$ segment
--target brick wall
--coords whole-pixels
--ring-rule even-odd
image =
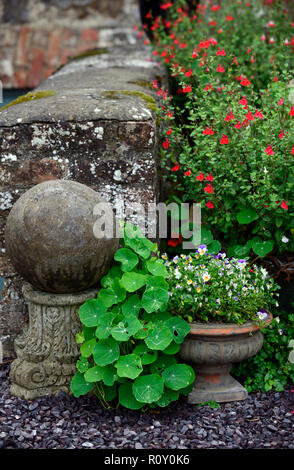
[[[136,0],[39,0],[35,1],[27,0],[0,0],[0,80],[4,88],[33,88],[53,73],[60,66],[66,63],[69,58],[88,50],[96,48],[120,44],[129,44],[135,42],[134,35],[132,28],[138,17]]]

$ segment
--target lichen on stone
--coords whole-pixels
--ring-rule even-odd
[[[35,92],[30,92],[24,95],[19,96],[19,97],[6,105],[4,107],[0,108],[0,111],[2,111],[9,107],[26,102],[29,102],[34,100],[46,98],[52,96],[56,94],[54,91],[39,91]]]
[[[68,59],[68,62],[70,62],[83,59],[88,57],[105,54],[109,53],[107,48],[95,48],[97,49],[93,49],[85,51]]]
[[[154,98],[147,94],[140,91],[130,90],[108,90],[106,91],[102,91],[102,96],[106,98],[107,99],[120,99],[119,95],[135,96],[139,97],[145,101],[148,109],[154,112],[158,111],[157,110],[156,102]]]
[[[152,90],[153,90],[153,87],[152,83],[146,80],[133,80],[135,81],[130,81],[127,83],[132,84],[133,84],[138,86],[148,88]]]

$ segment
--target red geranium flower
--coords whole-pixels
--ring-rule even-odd
[[[167,149],[169,146],[169,142],[167,138],[166,138],[162,145],[163,145],[164,149]]]
[[[178,164],[177,164],[173,167],[172,167],[171,171],[175,172],[179,170],[180,169],[180,165]]]
[[[288,208],[287,201],[285,201],[283,200],[281,204],[281,208],[286,209],[284,210],[288,210]]]
[[[164,10],[168,9],[168,8],[172,7],[172,2],[169,2],[165,3],[161,5],[160,6],[161,9]]]
[[[278,137],[281,139],[283,139],[284,135],[284,131],[281,131]]]
[[[213,209],[214,207],[214,203],[213,205],[212,201],[208,201],[206,204],[206,205],[209,209]]]
[[[274,152],[271,146],[268,144],[267,149],[266,147],[265,153],[266,153],[271,156],[274,155]]]
[[[294,106],[292,106],[290,111],[289,114],[290,116],[294,116]]]
[[[196,179],[199,181],[203,181],[205,177],[203,173],[200,172],[198,176],[196,176]]]
[[[213,181],[213,175],[212,174],[208,174],[206,178],[207,181]]]
[[[216,70],[216,72],[223,73],[225,72],[225,68],[224,70],[223,66],[219,65],[218,66]]]
[[[204,189],[205,192],[209,193],[213,193],[213,186],[211,184],[207,184],[205,188]]]
[[[216,54],[216,55],[221,56],[226,56],[226,53],[224,49],[218,49],[218,50]]]
[[[224,134],[223,135],[220,141],[220,144],[225,145],[225,144],[229,144],[229,140],[227,136]]]
[[[211,128],[211,127],[207,128],[201,133],[204,135],[214,135],[214,132]]]
[[[185,172],[186,177],[187,176],[190,176],[191,175],[191,171],[189,168],[189,170]]]
[[[261,119],[265,118],[264,117],[261,111],[262,110],[257,110],[255,113],[255,117],[257,117]]]
[[[252,83],[246,78],[244,79],[239,83],[243,86],[248,86]]]
[[[168,245],[174,247],[175,247],[182,242],[182,238],[181,234],[177,235],[179,234],[172,233],[171,236],[172,238],[168,241]]]

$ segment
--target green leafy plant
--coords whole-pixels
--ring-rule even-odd
[[[294,364],[294,339],[293,339],[291,340],[290,341],[288,347],[291,348],[293,349],[290,351],[288,359],[291,364]]]
[[[251,266],[245,259],[229,259],[224,252],[214,255],[209,253],[206,245],[199,245],[196,251],[187,255],[176,256],[169,262],[167,255],[163,255],[169,275],[168,281],[171,294],[169,300],[169,309],[191,322],[213,322],[236,323],[241,324],[247,321],[251,321],[258,324],[269,318],[266,309],[270,309],[275,302],[275,293],[279,288],[269,276],[266,270],[255,265]]]
[[[294,364],[290,362],[289,351],[289,346],[294,335],[294,314],[289,314],[285,312],[274,310],[274,318],[271,324],[263,330],[264,340],[263,346],[259,353],[243,362],[242,363],[233,365],[232,374],[242,380],[248,392],[254,392],[256,391],[267,392],[271,390],[279,391],[283,391],[286,385],[294,383]]]
[[[171,193],[184,202],[201,202],[203,226],[230,256],[239,257],[253,256],[263,258],[271,252],[280,254],[294,250],[293,200],[294,178],[294,146],[293,133],[294,117],[293,94],[294,40],[291,19],[286,15],[281,2],[265,5],[259,0],[255,2],[223,0],[220,5],[200,5],[195,15],[188,13],[186,1],[176,1],[167,8],[169,15],[168,22],[156,20],[154,24],[154,52],[168,68],[173,95],[153,83],[162,99],[162,105],[159,109],[162,120],[167,126],[163,128],[162,167],[171,189]],[[180,244],[175,241],[170,244],[172,250],[180,249]]]
[[[77,371],[71,382],[71,389],[76,398],[93,391],[104,407],[123,405],[130,409],[140,409],[144,407],[163,407],[178,399],[179,395],[189,393],[195,377],[193,369],[185,364],[179,364],[176,355],[190,328],[184,320],[169,313],[167,307],[169,298],[168,273],[163,260],[159,258],[157,245],[143,237],[139,229],[128,223],[123,228],[123,246],[115,253],[113,265],[101,281],[101,286],[96,299],[90,299],[80,307],[79,314],[83,327],[82,332],[77,334],[76,340],[80,345],[81,356],[77,363]]]

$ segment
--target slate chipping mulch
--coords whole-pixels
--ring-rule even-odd
[[[158,411],[144,413],[121,408],[117,410],[104,410],[95,397],[81,397],[77,399],[62,393],[57,397],[44,397],[29,402],[10,396],[9,385],[9,366],[3,364],[0,368],[0,449],[166,449],[294,449],[294,409],[294,398],[293,387],[288,387],[284,392],[252,393],[246,401],[222,404],[220,408],[212,409],[208,406],[190,406],[183,400]]]

